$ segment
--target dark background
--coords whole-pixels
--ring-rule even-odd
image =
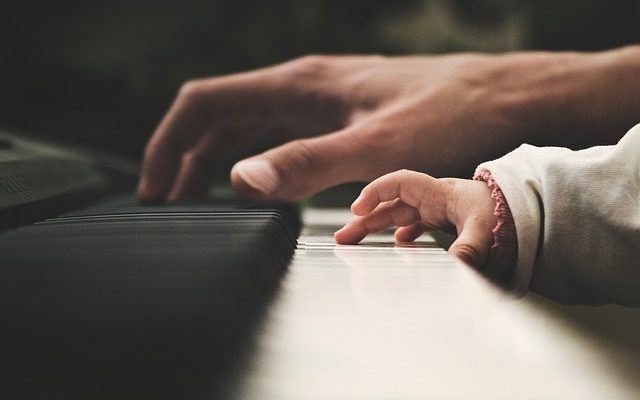
[[[594,50],[610,48],[640,41],[640,1],[582,0],[484,0],[398,0],[394,1],[276,0],[263,1],[195,0],[121,0],[101,1],[57,0],[1,2],[0,34],[0,125],[9,130],[39,135],[51,139],[96,147],[138,159],[148,137],[169,105],[181,83],[188,79],[256,68],[310,53],[380,53],[391,54],[471,50],[502,51],[521,49],[561,49]]]

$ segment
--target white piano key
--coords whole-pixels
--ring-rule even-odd
[[[338,246],[333,243],[328,221],[338,227],[350,217],[347,211],[311,211],[305,213],[306,228],[299,240],[299,245],[281,289],[258,336],[258,347],[246,377],[238,385],[236,397],[244,399],[444,399],[635,399],[640,391],[640,382],[625,379],[610,367],[618,355],[612,347],[608,348],[568,322],[550,314],[530,298],[514,299],[488,283],[484,278],[449,255],[442,249],[433,247],[433,240],[427,237],[414,246],[395,247],[390,233],[376,235],[358,246]],[[315,230],[319,223],[326,235],[307,235]]]

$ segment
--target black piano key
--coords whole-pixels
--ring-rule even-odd
[[[4,366],[12,366],[14,383],[30,378],[29,387],[37,387],[35,380],[58,383],[70,377],[99,386],[109,381],[111,389],[122,386],[128,394],[133,388],[142,392],[179,393],[186,387],[195,388],[197,381],[207,385],[242,344],[242,340],[276,289],[294,250],[300,225],[295,209],[273,205],[254,207],[248,204],[215,204],[138,206],[131,199],[117,198],[89,208],[18,229],[0,235],[0,308],[4,324],[0,334]]]

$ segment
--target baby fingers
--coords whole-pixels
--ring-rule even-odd
[[[437,179],[423,173],[407,170],[401,170],[383,176],[373,181],[363,189],[360,195],[351,206],[351,210],[355,215],[364,216],[373,211],[380,203],[397,199],[414,208],[421,217],[422,222],[435,227],[444,228],[450,225],[447,216],[447,203],[450,199],[451,189],[450,180]]]
[[[395,232],[394,235],[396,242],[412,242],[419,238],[422,234],[430,230],[429,228],[421,223],[416,223],[411,225],[399,227]]]
[[[371,212],[364,216],[357,217],[351,221],[341,229],[334,234],[336,242],[340,244],[355,244],[359,242],[369,234],[379,232],[394,226],[408,226],[419,222],[420,218],[416,209],[405,203],[399,200],[395,200],[382,203]]]

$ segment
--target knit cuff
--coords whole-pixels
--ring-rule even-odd
[[[491,196],[495,202],[494,216],[497,216],[497,223],[495,227],[492,231],[494,239],[491,249],[489,258],[486,264],[492,272],[497,273],[499,278],[503,278],[508,279],[516,262],[517,256],[517,236],[514,222],[512,214],[508,204],[500,188],[489,171],[482,171],[475,174],[473,179],[477,181],[485,181],[492,191]]]

